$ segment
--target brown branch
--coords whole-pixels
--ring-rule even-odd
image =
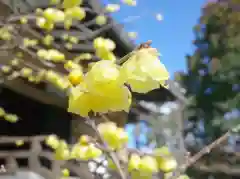
[[[10,44],[9,42],[0,46],[0,51],[12,50],[18,45],[15,43]]]
[[[15,143],[17,139],[18,140],[25,140],[23,141],[28,142],[34,140],[44,141],[48,135],[39,135],[37,136],[20,136],[22,137],[18,136],[0,136],[0,143]]]
[[[229,131],[227,132],[219,138],[212,143],[205,147],[196,154],[194,156],[190,157],[190,158],[187,163],[184,167],[186,168],[190,166],[196,162],[198,160],[204,155],[211,152],[212,149],[218,146],[228,138],[231,134],[231,132]]]
[[[210,144],[205,147],[196,154],[191,157],[187,160],[186,164],[183,165],[179,167],[179,168],[175,173],[170,179],[174,179],[179,177],[180,176],[182,171],[183,171],[194,164],[197,161],[206,154],[210,153],[212,149],[216,148],[218,146],[223,142],[231,135],[231,131],[229,131],[227,132],[216,140]]]
[[[119,60],[118,61],[117,63],[120,65],[127,61],[135,51],[143,48],[149,48],[152,42],[153,41],[149,40],[146,42],[142,43],[135,48],[134,50],[123,57]]]

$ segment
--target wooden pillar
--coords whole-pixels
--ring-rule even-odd
[[[40,141],[36,138],[34,138],[31,140],[31,144],[29,160],[29,166],[30,170],[34,171],[39,172],[39,171],[41,167],[39,159],[39,155],[42,149]]]
[[[11,156],[11,153],[6,159],[6,170],[7,174],[11,174],[12,175],[16,173],[18,169],[18,165],[16,160],[17,159],[13,157],[15,156]]]
[[[62,173],[61,172],[61,167],[64,161],[55,160],[50,162],[52,162],[52,165],[51,170],[53,171],[51,171],[53,175],[52,174],[53,179],[57,179],[61,178]]]

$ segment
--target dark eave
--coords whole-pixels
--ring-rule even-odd
[[[136,99],[141,100],[143,100],[153,102],[160,102],[169,101],[173,101],[177,100],[186,104],[188,103],[188,99],[185,96],[185,89],[181,87],[181,85],[176,81],[172,80],[168,80],[167,85],[168,83],[168,87],[167,89],[162,87],[158,89],[156,89],[146,94],[140,94],[134,93],[134,96],[136,96]]]
[[[135,46],[136,47],[130,40],[126,35],[126,34],[123,30],[123,28],[117,26],[113,26],[113,28],[111,30],[113,36],[112,38],[114,41],[118,43],[119,47],[119,48],[123,49],[124,52],[129,53],[134,50]]]
[[[136,46],[130,40],[126,34],[123,30],[123,28],[119,25],[114,25],[109,31],[110,34],[112,34],[112,41],[113,39],[125,53],[126,54],[132,51]],[[98,0],[88,0],[88,2],[95,12],[100,13],[102,11],[102,7]],[[111,21],[113,21],[112,18]]]
[[[156,89],[146,94],[144,94],[134,93],[135,98],[138,100],[151,101],[158,102],[171,101],[175,100],[175,96],[167,89],[163,88],[158,88],[160,89]]]

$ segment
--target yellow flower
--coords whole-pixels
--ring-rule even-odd
[[[167,146],[164,146],[160,148],[156,148],[154,151],[155,156],[156,154],[156,158],[158,165],[158,166],[162,171],[166,172],[170,172],[176,169],[177,165],[178,165],[176,160],[173,156],[171,152],[169,150]]]
[[[69,73],[68,78],[68,79],[71,83],[71,84],[75,85],[80,84],[83,80],[83,76],[84,78],[83,71],[82,73],[81,69],[76,69],[74,70],[73,70]]]
[[[97,127],[98,130],[100,134],[109,146],[110,147],[113,149],[119,149],[125,144],[128,142],[128,136],[126,132],[125,132],[123,128],[118,128],[116,124],[117,123],[111,122],[106,122],[104,123],[100,123]]]
[[[16,146],[20,147],[20,146],[24,145],[24,140],[17,140],[15,141],[16,145]]]
[[[83,0],[64,0],[62,4],[63,8],[69,8],[76,7],[82,4],[83,2]]]
[[[123,64],[121,68],[121,72],[122,78],[126,80],[126,81],[130,86],[132,90],[132,91],[140,93],[146,93],[152,90],[156,89],[160,87],[160,85],[166,87],[165,83],[169,78],[169,74],[165,67],[160,61],[158,57],[158,53],[156,49],[152,48],[145,48],[138,50],[135,52],[133,52],[132,56]]]
[[[95,63],[87,74],[85,80],[89,91],[97,94],[107,96],[112,93],[113,93],[119,89],[124,83],[123,79],[120,77],[122,77],[120,74],[119,68],[116,64],[111,61],[107,61],[103,60]]]
[[[115,42],[110,39],[106,39],[102,37],[97,37],[99,38],[95,38],[93,42],[93,45],[96,50],[107,51],[113,51],[116,47],[116,46]]]
[[[166,173],[174,171],[177,167],[177,165],[178,165],[176,160],[172,157],[168,158],[170,159],[159,159],[157,160],[159,169],[160,169],[164,172]]]
[[[128,112],[130,107],[132,98],[131,93],[124,83],[128,83],[134,92],[146,93],[150,91],[165,85],[165,81],[169,79],[169,74],[165,67],[158,58],[158,53],[156,49],[150,48],[145,48],[133,52],[128,60],[121,67],[112,61],[107,60],[103,60],[93,63],[90,70],[85,74],[81,74],[70,76],[76,86],[71,86],[71,92],[70,90],[68,111],[84,117],[88,116],[89,112],[99,113],[103,113],[119,111],[124,111]],[[106,49],[102,51],[111,51],[113,48],[112,44],[105,46],[101,38],[94,42],[97,49]],[[75,77],[81,77],[79,80]],[[77,82],[75,84],[76,78]]]
[[[137,1],[135,0],[123,0],[123,3],[130,6],[136,6],[137,5]]]
[[[106,12],[107,12],[111,13],[116,12],[120,10],[120,5],[118,4],[107,4],[105,8]]]
[[[110,111],[121,111],[123,110],[128,111],[130,107],[131,102],[131,98],[130,93],[127,87],[123,86],[119,87],[108,93],[99,94],[88,91],[87,86],[83,81],[82,83],[77,86],[72,88],[69,98],[69,102],[68,111],[79,115],[83,117],[87,117],[90,111],[97,113],[97,112],[102,113],[106,113]]]
[[[121,110],[128,112],[131,104],[131,101],[132,97],[130,92],[127,87],[123,86],[122,86],[118,88],[117,88],[113,91],[112,91],[107,95],[103,96],[103,101],[108,100],[105,102],[109,103],[109,110],[107,111],[123,111]]]
[[[90,108],[90,104],[91,104],[89,100],[90,98],[89,93],[87,93],[86,89],[87,88],[83,86],[83,83],[81,83],[81,84],[75,87],[71,88],[71,91],[69,97],[68,112],[69,112],[73,113],[78,114],[84,117],[88,116],[88,114],[91,110]]]

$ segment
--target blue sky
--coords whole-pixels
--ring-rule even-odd
[[[129,17],[140,16],[139,20],[135,20],[124,24],[125,31],[129,32],[133,31],[138,33],[138,37],[136,40],[136,44],[147,41],[148,40],[152,40],[153,42],[152,46],[158,49],[162,56],[161,60],[166,66],[172,77],[174,72],[179,71],[186,71],[185,55],[193,52],[194,48],[191,42],[194,38],[194,35],[192,29],[195,24],[197,24],[198,20],[201,15],[201,8],[208,0],[137,0],[137,7],[131,7],[124,5],[122,5],[119,12],[113,14],[113,17],[120,23],[125,20]],[[125,127],[129,135],[129,147],[136,147],[133,132],[135,125],[131,124]],[[142,125],[143,129],[139,140],[143,143],[146,142],[146,135],[143,134],[147,132],[145,125]],[[101,0],[102,2],[109,3],[118,3],[122,0]],[[157,21],[156,16],[159,12],[163,17],[163,21]],[[239,115],[239,111],[233,113]],[[230,117],[230,114],[227,115]]]
[[[134,134],[135,129],[135,125],[134,124],[130,124],[126,125],[125,130],[127,131],[129,138],[129,142],[128,146],[131,148],[135,148],[137,147],[136,144],[136,140],[138,140],[139,144],[138,143],[138,147],[143,147],[145,146],[147,142],[147,137],[146,137],[147,135],[148,129],[145,124],[143,120],[140,124],[140,130],[141,130],[140,134],[137,139]]]
[[[117,21],[121,22],[128,17],[135,16],[140,16],[139,20],[132,21],[128,23],[124,24],[125,31],[129,32],[134,31],[138,33],[138,37],[136,40],[137,44],[144,42],[148,40],[152,40],[153,42],[152,46],[158,49],[162,55],[162,61],[166,66],[172,77],[174,72],[179,71],[185,71],[186,66],[185,59],[185,55],[188,53],[192,53],[194,49],[193,45],[191,43],[194,38],[194,35],[192,29],[197,22],[201,14],[201,8],[206,1],[207,0],[137,0],[138,3],[136,7],[131,7],[122,5],[120,11],[112,15]],[[129,135],[129,147],[136,147],[135,140],[133,135],[134,125],[127,125],[126,129]],[[121,0],[102,0],[103,2],[108,3],[117,3]],[[159,12],[163,17],[163,21],[157,21],[156,16]],[[141,135],[140,140],[144,143],[146,140],[146,135]],[[145,128],[143,125],[143,131]]]
[[[125,31],[134,31],[138,32],[138,37],[136,40],[137,44],[148,40],[152,40],[153,44],[152,46],[157,48],[162,55],[162,60],[168,69],[172,76],[175,71],[184,71],[186,66],[185,61],[185,54],[193,52],[193,47],[191,43],[194,37],[192,30],[192,27],[196,24],[201,12],[201,8],[206,1],[207,0],[137,0],[138,3],[136,7],[132,7],[124,5],[122,5],[120,11],[112,15],[120,22],[125,19],[129,16],[141,16],[141,18],[137,20],[125,24]],[[155,17],[157,13],[161,13],[164,19],[161,21],[157,21]],[[116,3],[122,0],[103,0],[101,1]]]

